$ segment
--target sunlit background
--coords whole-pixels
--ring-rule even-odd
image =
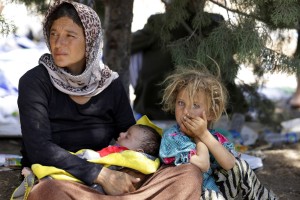
[[[7,79],[11,85],[12,93],[17,92],[12,89],[16,89],[18,84],[19,78],[28,70],[38,64],[38,60],[41,55],[48,51],[43,41],[41,26],[43,16],[40,16],[27,10],[24,4],[15,4],[8,0],[0,0],[0,10],[3,9],[2,14],[6,20],[16,26],[16,35],[11,34],[6,36],[0,35],[0,71]],[[270,98],[280,98],[283,96],[289,97],[296,87],[296,77],[292,74],[272,74],[266,73],[264,76],[265,87],[261,90]],[[164,4],[159,0],[135,0],[134,3],[133,13],[132,32],[142,29],[147,20],[150,15],[164,12]],[[0,112],[4,112],[5,114],[17,112],[17,105],[16,103],[17,95],[14,94],[8,98],[0,98]],[[241,68],[236,79],[236,82],[252,83],[255,82],[255,78],[250,67],[241,66]],[[285,33],[291,38],[290,42],[285,45],[282,51],[291,54],[295,50],[297,37],[296,32],[297,31],[291,30]],[[35,40],[41,42],[33,42],[26,37],[30,29],[31,30]],[[210,9],[224,15],[224,11],[222,9],[214,7],[209,7],[206,9]],[[289,94],[278,93],[278,90],[272,90],[275,88],[286,88]],[[135,98],[133,88],[130,86],[130,98],[132,102]],[[0,96],[3,96],[3,91],[0,90]],[[0,84],[4,79],[0,77]],[[22,48],[19,46],[26,46],[26,48]],[[273,34],[276,39],[276,32]]]
[[[29,30],[32,30],[33,34],[36,39],[41,39],[42,35],[41,30],[41,22],[44,16],[39,16],[27,10],[24,4],[13,4],[6,0],[1,0],[2,4],[4,7],[2,13],[6,19],[16,25],[17,29],[17,36],[26,36]],[[134,3],[133,13],[132,32],[142,29],[147,20],[149,16],[156,13],[160,13],[164,12],[164,4],[159,0],[135,0]],[[273,87],[288,87],[292,89],[296,87],[296,80],[294,75],[280,74],[265,74],[266,83]],[[243,70],[239,72],[237,81],[243,80],[244,82],[249,83],[254,82],[255,78],[252,74],[252,70],[242,67]],[[5,37],[0,35],[0,51],[7,51],[14,48],[14,42],[10,36]],[[287,53],[291,52],[295,49],[296,41],[296,31],[287,31],[291,38],[295,38],[291,42],[284,47]],[[44,53],[42,52],[35,54],[31,54],[31,57],[25,56],[26,60],[30,59],[29,60],[30,64],[28,63],[29,66],[24,66],[24,60],[23,62],[23,66],[16,66],[19,68],[25,68],[31,66],[31,67],[35,66],[37,60],[40,54]],[[214,11],[222,14],[226,16],[226,15],[222,9],[217,9],[209,6],[210,9],[214,9]],[[15,84],[19,77],[15,76],[14,78],[12,77],[14,84]],[[8,68],[1,63],[0,63],[0,69]],[[22,69],[18,74],[23,73]],[[280,79],[286,81],[277,81]],[[2,61],[3,57],[0,56]],[[4,59],[8,61],[8,58]],[[27,41],[23,41],[24,43]]]

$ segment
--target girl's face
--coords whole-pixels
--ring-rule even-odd
[[[137,150],[137,151],[141,149],[141,145],[143,140],[144,140],[144,136],[143,131],[140,131],[140,128],[136,126],[132,126],[125,132],[121,132],[118,138],[117,139],[116,143],[121,146],[123,146],[131,150]]]
[[[53,22],[50,31],[50,47],[51,51],[55,64],[59,67],[66,67],[71,73],[76,75],[80,74],[84,71],[85,65],[85,38],[83,29],[79,26],[71,19],[67,17],[61,17]]]
[[[200,91],[194,98],[195,99],[190,99],[188,93],[186,89],[182,89],[178,94],[176,99],[175,108],[175,115],[177,123],[181,126],[183,119],[185,116],[196,117],[203,117],[203,112],[205,111],[206,112],[207,120],[209,121],[210,119],[209,114],[207,111],[207,101],[204,93]]]

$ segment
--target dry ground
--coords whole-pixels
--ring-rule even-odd
[[[300,200],[300,143],[298,142],[297,144],[285,145],[267,150],[262,151],[266,157],[263,161],[264,166],[262,170],[258,170],[257,174],[262,183],[273,190],[277,194],[281,200]]]

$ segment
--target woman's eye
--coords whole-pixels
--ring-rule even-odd
[[[52,33],[51,31],[50,36],[57,36],[57,33],[53,32]]]
[[[67,35],[67,37],[74,38],[76,37],[73,35]]]

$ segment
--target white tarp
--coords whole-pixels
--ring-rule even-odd
[[[25,37],[8,36],[6,37],[2,36],[0,39],[0,137],[21,137],[21,130],[18,115],[17,96],[18,98],[18,83],[19,79],[25,72],[34,67],[38,65],[38,60],[40,56],[44,53],[48,52],[48,50],[44,44],[39,45],[30,40]]]

